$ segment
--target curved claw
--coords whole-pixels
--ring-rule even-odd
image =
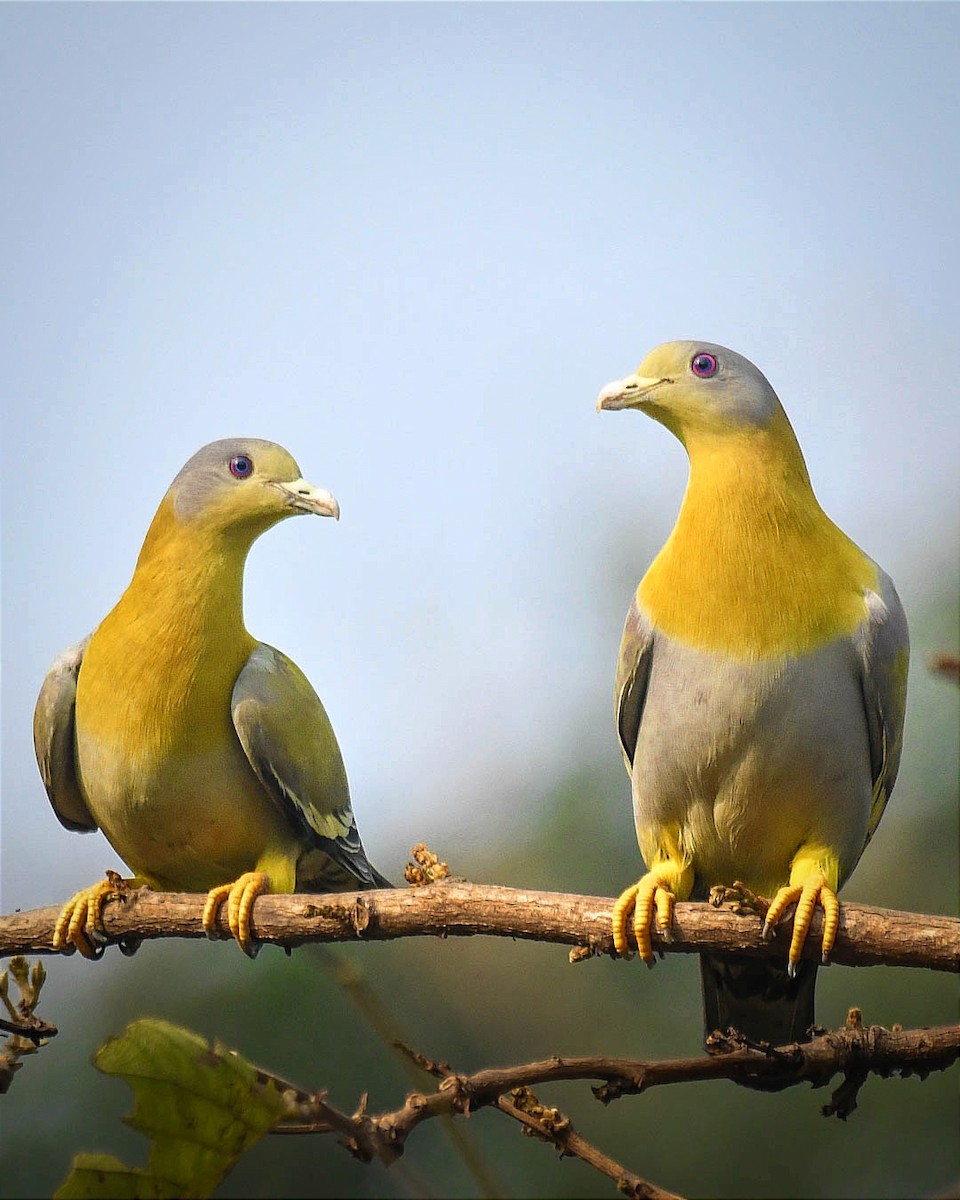
[[[670,940],[670,932],[676,896],[664,877],[659,871],[651,871],[635,884],[625,890],[614,904],[612,916],[612,929],[615,952],[623,957],[629,952],[626,928],[629,915],[633,911],[633,925],[639,956],[648,966],[653,964],[653,951],[651,933],[655,913],[655,923],[657,931],[664,940]]]
[[[811,925],[814,912],[818,902],[824,913],[822,948],[822,961],[825,965],[835,944],[839,925],[840,905],[836,894],[823,872],[818,870],[808,875],[801,884],[789,885],[780,888],[773,900],[767,914],[763,929],[763,937],[770,938],[775,927],[791,904],[796,904],[791,942],[788,957],[788,974],[794,978]]]
[[[124,880],[115,872],[109,871],[105,879],[76,893],[62,908],[55,924],[52,940],[52,949],[68,954],[77,949],[85,959],[96,960],[102,957],[108,939],[103,924],[103,908],[108,900],[125,898],[128,893],[128,886],[136,880]]]
[[[270,892],[269,878],[262,871],[245,872],[236,881],[211,889],[207,896],[202,919],[204,930],[209,938],[214,939],[220,937],[217,925],[220,910],[225,902],[227,906],[227,920],[231,933],[243,952],[254,959],[259,951],[259,945],[251,935],[251,916],[256,896]]]

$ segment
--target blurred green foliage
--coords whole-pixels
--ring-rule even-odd
[[[289,1113],[291,1107],[274,1083],[261,1081],[255,1068],[234,1052],[166,1021],[144,1018],[131,1022],[119,1036],[111,1038],[97,1051],[93,1062],[102,1073],[122,1078],[134,1093],[134,1108],[124,1121],[150,1138],[148,1166],[128,1166],[111,1155],[77,1154],[68,1178],[55,1193],[55,1200],[83,1200],[106,1197],[185,1198],[210,1196],[237,1158]]]
[[[55,1043],[26,1064],[1,1104],[0,1191],[5,1198],[50,1195],[63,1180],[76,1151],[109,1152],[129,1161],[143,1161],[144,1140],[120,1122],[129,1096],[89,1065],[96,1046],[144,1014],[174,1021],[223,1042],[304,1089],[328,1089],[331,1103],[351,1112],[366,1091],[372,1112],[397,1107],[412,1085],[407,1069],[370,1027],[320,956],[266,948],[253,963],[228,944],[168,942],[144,945],[132,961],[111,952],[99,966],[73,959],[50,960],[42,1016],[61,1027]],[[580,1132],[633,1171],[687,1196],[788,1197],[910,1197],[941,1194],[960,1183],[960,1104],[955,1070],[920,1079],[868,1080],[857,1111],[846,1124],[820,1115],[828,1095],[803,1086],[773,1096],[756,1093],[722,1082],[665,1087],[602,1107],[584,1083],[543,1086],[539,1098],[567,1112]],[[571,967],[564,948],[494,939],[424,939],[346,947],[336,952],[365,975],[409,1046],[466,1071],[563,1054],[601,1053],[656,1058],[699,1053],[701,1033],[698,965],[693,957],[671,955],[650,972],[635,962],[594,959]],[[958,886],[958,693],[925,671],[924,656],[955,645],[956,580],[945,580],[938,599],[911,617],[914,653],[904,765],[892,803],[844,897],[916,911],[955,912]],[[432,845],[457,873],[481,881],[613,896],[641,870],[630,815],[629,790],[611,733],[610,754],[600,763],[585,761],[558,778],[543,769],[517,813],[492,825],[500,835],[481,846]],[[417,1129],[402,1160],[389,1169],[355,1162],[330,1136],[265,1138],[243,1157],[215,1194],[226,1197],[470,1197],[482,1194],[438,1122]],[[820,972],[817,1019],[828,1027],[840,1025],[851,1005],[861,1006],[866,1023],[926,1025],[957,1020],[957,979],[916,970],[834,968]],[[506,1196],[599,1197],[616,1194],[610,1181],[528,1137],[500,1113],[484,1109],[463,1124]],[[497,764],[484,785],[497,794]],[[416,828],[409,842],[430,837]]]

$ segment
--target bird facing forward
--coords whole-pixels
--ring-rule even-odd
[[[339,517],[338,501],[329,493],[306,482],[293,458],[281,446],[258,439],[225,439],[200,448],[173,480],[147,532],[131,583],[117,604],[91,635],[59,656],[44,680],[35,709],[34,738],[39,770],[55,813],[65,828],[83,832],[101,829],[122,860],[135,872],[134,885],[164,890],[209,891],[203,926],[213,936],[220,907],[226,902],[230,930],[246,953],[256,953],[249,920],[255,896],[265,892],[338,891],[392,886],[367,861],[354,819],[341,754],[325,709],[304,674],[285,654],[251,637],[243,623],[242,590],[246,557],[254,539],[281,520],[301,513]],[[94,956],[102,937],[101,909],[116,887],[107,880],[80,892],[62,909],[53,944]]]
[[[877,826],[896,778],[900,756],[909,651],[906,618],[890,578],[826,516],[815,497],[796,437],[773,389],[757,368],[741,355],[718,345],[681,340],[653,349],[635,373],[602,389],[598,410],[640,409],[667,427],[685,446],[690,465],[688,485],[674,529],[638,586],[623,632],[615,688],[616,720],[621,748],[631,780],[637,838],[648,873],[621,895],[613,914],[617,952],[627,951],[626,924],[631,911],[640,957],[652,963],[651,926],[668,935],[674,900],[705,899],[712,886],[738,883],[773,899],[764,927],[768,937],[791,903],[797,907],[786,969],[772,960],[711,953],[701,956],[706,1032],[735,1028],[752,1039],[781,1044],[801,1039],[813,1022],[816,963],[800,958],[816,904],[824,908],[823,962],[832,950],[840,915],[836,892],[850,875]]]

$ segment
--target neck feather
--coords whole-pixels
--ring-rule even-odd
[[[876,568],[824,513],[814,495],[800,449],[784,415],[765,428],[707,437],[685,436],[684,441],[690,457],[690,479],[675,528],[638,588],[638,599],[660,628],[670,636],[705,649],[759,658],[811,649],[853,630],[866,614],[864,588],[876,585]]]
[[[230,690],[255,643],[243,623],[243,577],[245,562],[252,539],[242,538],[192,522],[188,525],[178,522],[165,499],[148,531],[131,583],[97,635],[116,650],[115,660],[129,662],[131,671],[142,674],[144,664],[150,663],[149,675],[167,698],[178,697],[180,705],[190,696],[200,705]]]

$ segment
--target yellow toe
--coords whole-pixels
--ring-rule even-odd
[[[107,937],[103,924],[103,908],[108,900],[124,898],[128,893],[128,886],[137,883],[135,879],[125,880],[113,871],[108,871],[105,879],[76,893],[61,909],[54,927],[52,945],[54,950],[70,953],[76,948],[84,958],[95,959],[101,957]]]
[[[244,953],[255,958],[259,948],[251,933],[251,917],[256,896],[270,892],[269,878],[262,872],[256,871],[245,873],[232,883],[221,885],[210,890],[207,897],[202,918],[203,926],[208,937],[215,938],[219,936],[217,925],[220,909],[226,903],[228,925],[233,936]]]
[[[669,939],[675,897],[669,889],[661,884],[660,880],[652,871],[640,881],[635,904],[633,923],[640,958],[647,964],[652,964],[653,956],[651,929],[654,923],[654,912],[657,931],[665,940]]]
[[[615,952],[622,956],[628,953],[627,921],[632,911],[634,932],[640,958],[650,966],[654,960],[651,931],[655,922],[656,930],[664,940],[669,940],[676,896],[672,886],[674,872],[658,867],[648,873],[637,883],[624,891],[614,904],[612,916],[612,929]]]
[[[768,911],[764,925],[764,936],[769,937],[791,904],[796,904],[791,941],[788,957],[788,971],[791,976],[795,974],[812,922],[814,912],[818,904],[823,909],[824,915],[822,946],[822,962],[826,963],[835,944],[839,923],[840,906],[836,893],[821,870],[815,870],[807,875],[802,882],[784,886],[779,889]]]
[[[630,914],[634,909],[636,897],[639,890],[639,884],[635,884],[625,890],[615,902],[612,912],[612,933],[616,955],[625,957],[628,953],[627,922]]]
[[[214,888],[209,891],[206,899],[202,916],[202,924],[207,937],[215,941],[220,936],[217,926],[217,921],[220,909],[229,896],[233,885],[225,884]]]

